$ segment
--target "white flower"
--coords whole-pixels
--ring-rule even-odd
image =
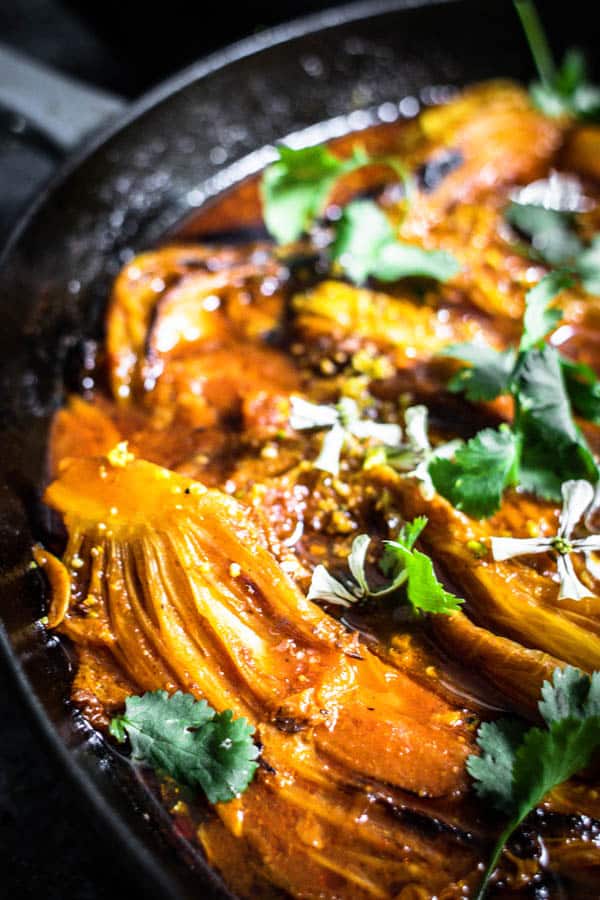
[[[313,601],[320,599],[339,606],[349,607],[362,598],[363,594],[357,587],[351,590],[340,581],[330,574],[324,565],[318,564],[313,573],[307,599]]]
[[[365,571],[366,556],[370,542],[369,535],[361,534],[354,539],[348,559],[349,568],[356,583],[348,587],[329,573],[326,567],[321,564],[316,567],[313,573],[307,599],[312,601],[319,599],[338,605],[347,607],[368,596],[371,592],[366,580]]]
[[[576,176],[560,173],[552,170],[548,178],[537,180],[521,188],[511,191],[510,198],[521,205],[533,205],[560,212],[582,212],[587,211],[594,207],[595,203],[586,196],[580,181]]]
[[[432,448],[428,435],[428,411],[426,407],[421,405],[406,408],[405,417],[406,444],[399,448],[388,453],[385,462],[403,473],[407,477],[412,477],[420,482],[420,489],[424,498],[428,500],[432,499],[436,492],[428,470],[431,461],[436,458],[452,458],[463,442],[459,439],[448,442]]]
[[[393,424],[384,424],[361,418],[357,404],[351,398],[343,398],[334,406],[314,404],[294,395],[291,399],[290,425],[296,430],[319,429],[329,429],[324,438],[320,454],[314,462],[315,467],[335,475],[339,474],[340,457],[342,449],[349,435],[361,439],[371,438],[381,444],[394,447],[400,444],[402,433],[400,426]]]
[[[593,534],[581,539],[571,539],[572,532],[594,500],[594,489],[590,483],[584,480],[570,480],[562,484],[563,504],[559,520],[558,533],[553,537],[524,539],[491,537],[491,546],[493,558],[498,562],[517,556],[555,551],[557,555],[557,569],[560,582],[559,599],[570,598],[577,600],[590,596],[591,592],[576,576],[571,557],[571,553],[584,553],[586,567],[595,578],[600,574],[600,566],[591,555],[595,551],[600,550],[600,534]]]

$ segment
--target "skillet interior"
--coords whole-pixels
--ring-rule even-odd
[[[509,2],[413,3],[399,1],[346,8],[249,41],[201,63],[137,107],[121,129],[68,167],[26,221],[9,249],[0,274],[3,319],[0,331],[2,459],[0,499],[0,620],[4,625],[4,649],[43,731],[83,789],[142,868],[150,893],[170,897],[198,896],[198,879],[204,879],[204,896],[228,896],[199,859],[186,858],[196,874],[171,850],[176,838],[132,768],[104,745],[66,704],[70,674],[68,659],[60,642],[30,625],[44,610],[40,576],[27,570],[32,536],[41,536],[48,524],[39,517],[38,499],[43,481],[48,421],[79,365],[86,340],[97,338],[102,307],[113,275],[132,254],[153,244],[197,205],[264,162],[264,156],[248,154],[291,132],[340,116],[339,129],[353,130],[364,120],[347,113],[418,93],[429,84],[460,84],[503,74],[526,80],[530,73],[529,58]],[[580,45],[583,32],[594,47],[592,31],[572,16],[567,23]],[[315,141],[314,133],[306,132],[304,142]]]

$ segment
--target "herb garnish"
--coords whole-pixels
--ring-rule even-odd
[[[557,534],[552,537],[520,538],[491,537],[492,557],[498,561],[506,560],[516,556],[552,552],[556,553],[557,569],[560,581],[559,599],[568,598],[579,600],[593,593],[577,578],[570,556],[574,553],[584,553],[588,569],[593,562],[592,553],[600,550],[600,534],[591,534],[586,537],[573,539],[572,532],[594,501],[594,490],[587,480],[566,481],[562,486],[563,507],[560,516]],[[592,574],[598,574],[595,568]]]
[[[201,788],[211,803],[227,802],[246,790],[257,768],[258,747],[251,741],[254,731],[245,718],[234,719],[231,709],[217,714],[204,700],[198,701],[192,695],[178,692],[170,696],[163,690],[127,697],[125,713],[111,720],[110,732],[121,743],[128,735],[132,748],[132,758],[168,775],[181,784]]]
[[[488,345],[471,342],[450,345],[443,350],[443,355],[461,360],[470,364],[452,376],[447,385],[448,390],[453,393],[464,393],[467,399],[472,402],[489,401],[508,392],[516,359],[515,350],[498,351]]]
[[[527,293],[523,330],[518,352],[511,350],[499,352],[490,347],[468,343],[447,347],[444,354],[472,363],[451,379],[448,386],[451,391],[464,392],[469,400],[491,400],[503,394],[510,394],[516,404],[512,429],[505,425],[498,430],[484,429],[455,454],[454,460],[433,460],[428,469],[437,490],[457,507],[474,516],[490,515],[499,508],[504,487],[517,484],[546,499],[561,499],[561,483],[570,479],[584,479],[594,483],[598,480],[598,469],[590,449],[572,417],[570,394],[577,411],[596,410],[596,394],[600,389],[590,369],[563,360],[554,347],[544,343],[545,336],[559,321],[562,313],[553,306],[556,295],[572,284],[572,275],[560,270],[547,275]]]
[[[406,597],[414,612],[450,614],[458,609],[463,601],[445,590],[437,578],[430,558],[414,548],[414,544],[427,523],[427,517],[420,517],[404,525],[395,541],[389,540],[384,541],[384,552],[379,565],[380,571],[388,580],[388,584],[376,589],[370,588],[365,571],[366,558],[371,539],[367,534],[358,535],[354,540],[348,559],[348,565],[353,579],[344,583],[330,574],[325,566],[319,564],[314,570],[308,596],[309,600],[321,599],[337,605],[348,607],[365,599],[379,599],[394,593],[406,584]]]
[[[456,274],[460,268],[455,258],[448,252],[441,250],[425,250],[417,246],[399,242],[385,214],[374,202],[366,200],[356,200],[346,206],[337,225],[335,238],[331,250],[331,257],[355,283],[363,283],[370,275],[383,282],[394,281],[402,277],[415,276],[429,277],[442,281],[447,280]]]
[[[314,467],[338,476],[339,472],[341,451],[348,440],[353,437],[361,439],[371,439],[379,444],[394,447],[400,444],[402,433],[401,427],[395,424],[379,423],[369,419],[361,419],[358,406],[352,398],[342,397],[335,406],[315,404],[293,395],[291,402],[290,426],[296,430],[327,430],[318,456],[313,463]]]
[[[594,120],[600,118],[600,87],[591,84],[587,79],[585,59],[581,51],[574,49],[567,51],[560,67],[556,66],[542,25],[533,0],[514,0],[538,73],[539,79],[530,86],[530,96],[535,106],[547,115],[554,117],[569,115],[577,118]]]
[[[504,214],[507,221],[531,239],[532,256],[551,266],[568,267],[580,280],[583,287],[588,293],[600,296],[600,235],[596,235],[588,245],[584,244],[573,229],[573,216],[570,212],[556,210],[532,204],[522,204],[514,201],[509,204]]]
[[[464,443],[460,438],[432,447],[428,435],[428,409],[423,405],[416,405],[407,408],[404,413],[405,425],[405,443],[398,447],[393,447],[381,445],[371,449],[366,454],[363,468],[368,470],[378,465],[387,465],[402,473],[404,477],[415,478],[420,484],[420,490],[425,499],[432,499],[435,491],[428,469],[431,462],[436,458],[451,458]]]
[[[452,460],[439,458],[432,461],[429,466],[429,472],[436,490],[458,509],[478,518],[489,516],[499,508],[505,487],[517,484],[518,474],[518,442],[508,425],[501,425],[497,431],[489,428],[483,430],[456,451]]]
[[[575,262],[574,267],[586,291],[591,294],[600,296],[600,235],[595,235],[588,246],[580,253]]]
[[[572,228],[573,213],[551,209],[535,204],[524,204],[513,200],[504,211],[504,217],[508,223],[530,239],[532,252],[530,255],[550,265],[557,266],[571,265],[584,248],[582,243]]]
[[[502,719],[496,722],[482,724],[478,732],[477,742],[482,752],[481,756],[471,755],[467,762],[467,769],[475,781],[475,790],[482,799],[510,817],[495,846],[475,899],[481,900],[507,841],[514,831],[543,800],[549,792],[588,765],[594,752],[600,745],[600,672],[594,672],[591,677],[575,668],[554,669],[552,682],[544,682],[538,707],[546,728],[526,728],[514,719]]]
[[[346,159],[338,158],[322,145],[296,150],[283,146],[278,146],[279,159],[266,168],[262,179],[261,192],[265,222],[269,231],[280,245],[290,243],[309,231],[324,213],[328,199],[337,179],[358,168],[376,163],[387,165],[395,171],[404,184],[406,196],[410,197],[412,183],[398,161],[388,157],[380,159],[368,156],[362,149],[355,149],[352,156]],[[455,258],[446,251],[426,249],[399,241],[393,228],[383,210],[372,200],[356,200],[346,206],[337,222],[331,223],[333,237],[328,249],[331,264],[337,264],[352,281],[362,284],[370,275],[382,281],[393,281],[403,277],[416,276],[446,280],[458,272],[459,266]]]
[[[577,363],[561,356],[560,360],[562,372],[566,387],[573,409],[583,418],[595,424],[600,424],[600,383],[591,367],[583,363]]]
[[[361,148],[355,148],[352,156],[347,159],[342,159],[332,154],[325,146],[321,145],[295,150],[280,144],[277,149],[280,158],[266,168],[261,183],[261,189],[265,222],[269,231],[280,245],[290,243],[298,239],[323,214],[328,198],[335,183],[340,177],[368,163],[369,158]]]

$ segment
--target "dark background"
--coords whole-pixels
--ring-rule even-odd
[[[66,72],[131,100],[156,83],[205,54],[264,27],[335,4],[306,0],[302,2],[235,4],[207,4],[168,0],[164,7],[139,0],[121,0],[120,4],[66,0],[0,0],[0,40]],[[107,900],[123,894],[134,900],[142,896],[112,850],[108,850],[102,835],[93,830],[93,823],[86,820],[68,780],[48,756],[0,661],[0,898],[9,900],[65,900]],[[60,163],[60,156],[41,141],[16,118],[0,109],[0,248],[21,210]],[[558,52],[564,51],[561,41],[563,16],[579,22],[585,34],[586,20],[594,12],[589,0],[573,0],[568,4],[538,0]],[[506,15],[513,15],[511,1],[506,1]],[[481,0],[481,14],[485,16],[485,0]]]

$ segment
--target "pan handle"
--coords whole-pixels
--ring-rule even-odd
[[[19,52],[0,42],[0,105],[23,119],[23,125],[35,129],[61,153],[67,153],[79,144],[83,138],[111,119],[125,108],[125,102],[114,95],[66,76],[41,63],[30,59]]]

